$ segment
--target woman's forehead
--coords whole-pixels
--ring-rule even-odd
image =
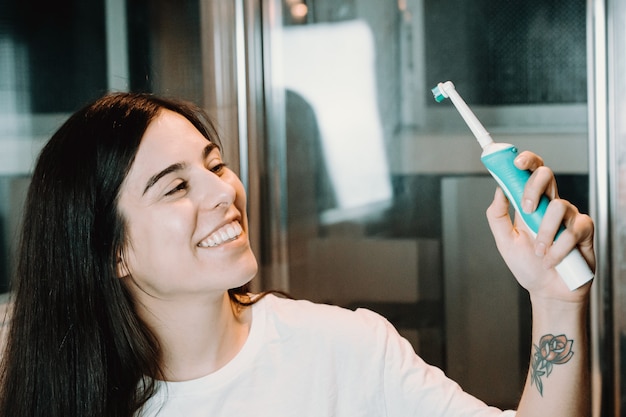
[[[208,145],[211,149],[216,146],[202,135],[191,122],[181,115],[172,111],[164,110],[149,124],[142,138],[136,155],[127,178],[130,181],[135,180],[144,181],[152,176],[157,172],[173,164],[186,164],[204,156]]]
[[[159,153],[166,155],[174,153],[187,153],[195,148],[202,149],[207,145],[208,139],[204,137],[200,131],[186,118],[181,114],[168,110],[163,110],[151,122],[144,133],[137,154],[146,152]]]

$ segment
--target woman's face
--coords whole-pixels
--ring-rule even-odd
[[[183,116],[164,109],[149,125],[143,137],[131,169],[122,186],[118,207],[126,223],[127,240],[119,270],[120,276],[131,280],[144,294],[163,299],[175,299],[210,292],[222,293],[226,290],[246,284],[257,272],[257,264],[249,243],[245,193],[241,181],[223,162],[218,148],[210,142]]]

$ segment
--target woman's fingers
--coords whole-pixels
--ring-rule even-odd
[[[532,152],[528,151],[524,151],[519,154],[515,160],[515,164],[519,169],[526,170],[535,171],[538,167],[544,166],[544,162],[542,158],[538,155]]]
[[[524,151],[515,160],[515,164],[518,169],[525,170],[530,170],[532,173],[524,188],[524,194],[522,198],[522,210],[528,213],[533,212],[537,207],[542,196],[546,195],[551,199],[558,198],[558,190],[552,170],[543,165],[543,159],[537,155],[528,151]]]
[[[538,256],[543,256],[544,267],[552,267],[556,265],[574,248],[578,247],[590,266],[595,269],[595,256],[593,250],[593,241],[594,227],[593,222],[589,216],[580,213],[574,205],[565,200],[557,199],[551,201],[547,209],[535,240],[535,251]],[[564,230],[557,236],[558,231],[561,225],[565,226]]]

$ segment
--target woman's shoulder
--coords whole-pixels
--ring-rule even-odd
[[[355,337],[360,338],[369,335],[379,337],[381,332],[387,333],[391,327],[386,319],[377,313],[366,309],[358,309],[354,310],[330,304],[318,303],[303,299],[293,299],[280,297],[272,294],[267,294],[262,301],[262,308],[266,313],[266,317],[278,328],[292,332],[313,332],[319,337],[326,335],[333,337]]]

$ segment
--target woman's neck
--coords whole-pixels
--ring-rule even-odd
[[[159,340],[162,355],[161,367],[164,374],[162,378],[168,381],[181,381],[195,379],[217,371],[235,357],[247,340],[252,318],[251,308],[240,308],[234,305],[226,292],[212,299],[202,299],[188,300],[184,303],[174,302],[152,301],[149,309],[144,305],[140,314]]]

